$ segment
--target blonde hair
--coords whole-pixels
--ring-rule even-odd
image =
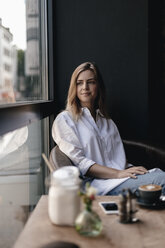
[[[93,72],[98,85],[98,95],[95,102],[95,106],[96,110],[98,107],[103,116],[104,117],[108,119],[109,117],[108,112],[106,107],[105,98],[105,90],[104,83],[102,79],[101,75],[97,67],[94,63],[89,62],[85,62],[77,67],[74,71],[71,77],[69,89],[67,99],[66,110],[67,110],[72,113],[73,118],[77,119],[76,120],[80,117],[81,113],[81,107],[80,102],[78,98],[76,93],[76,89],[77,85],[76,86],[77,79],[80,73],[87,70],[91,70]]]

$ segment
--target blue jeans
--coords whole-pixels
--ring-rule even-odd
[[[117,195],[123,192],[122,191],[122,190],[128,188],[134,193],[135,193],[140,185],[149,184],[157,184],[162,186],[162,195],[165,195],[165,172],[160,170],[161,171],[158,171],[147,173],[143,175],[137,175],[137,177],[136,179],[130,178],[126,181],[121,184],[113,189],[106,194],[109,195]]]

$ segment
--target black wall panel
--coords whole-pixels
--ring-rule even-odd
[[[55,74],[55,88],[56,102],[58,106],[58,111],[64,108],[71,75],[74,69],[81,63],[88,61],[95,61],[99,67],[104,79],[107,91],[107,101],[111,117],[115,121],[119,128],[122,138],[141,139],[149,139],[151,133],[149,119],[149,114],[148,57],[148,1],[146,0],[68,0],[54,0],[54,20],[55,64],[54,68]]]

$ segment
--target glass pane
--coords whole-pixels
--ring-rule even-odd
[[[47,126],[48,118],[41,121],[37,121],[30,125],[8,133],[0,137],[0,247],[8,248],[13,246],[14,243],[18,237],[19,233],[21,232],[30,213],[33,209],[44,190],[45,165],[41,157],[41,154],[48,145],[48,130]]]
[[[42,0],[0,0],[0,104],[12,103],[14,102],[38,100],[47,100],[47,88],[46,90],[47,76],[46,68],[47,62],[47,46],[46,40],[47,36],[46,31],[46,1]]]

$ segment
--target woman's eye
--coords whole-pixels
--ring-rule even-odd
[[[82,83],[83,82],[78,82],[80,81],[76,82],[76,85],[81,85]]]
[[[89,81],[88,84],[95,84],[97,82],[95,81]]]

